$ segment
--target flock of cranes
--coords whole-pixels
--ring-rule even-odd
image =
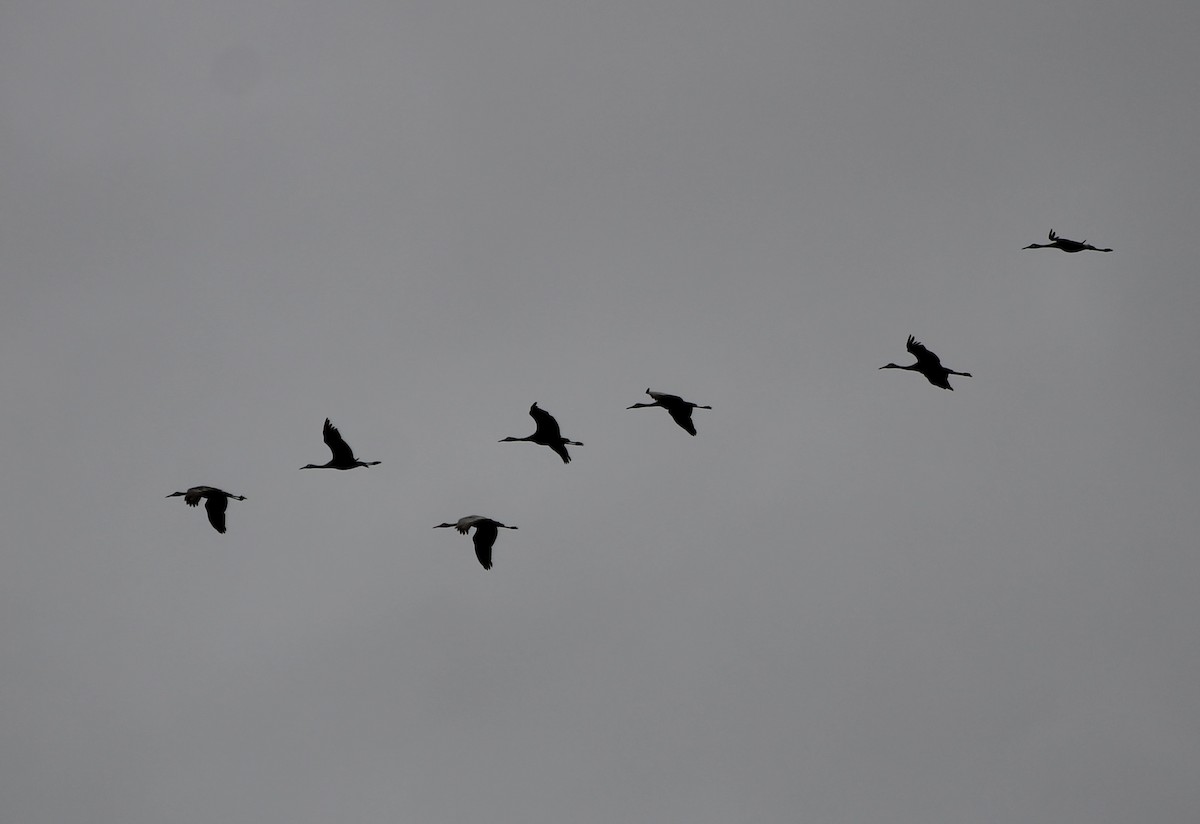
[[[549,447],[567,464],[573,460],[566,446],[584,446],[582,442],[570,440],[563,436],[557,420],[535,402],[528,410],[536,425],[534,433],[524,437],[505,437],[498,442],[528,442]],[[948,376],[972,377],[971,373],[956,371],[943,366],[939,356],[909,334],[906,348],[917,360],[907,365],[888,363],[878,369],[900,369],[921,373],[932,385],[952,391]],[[453,523],[442,523],[433,528],[453,528],[465,536],[474,527],[472,539],[479,562],[486,571],[492,568],[492,551],[500,529],[518,529],[484,516],[468,515]],[[229,500],[245,501],[246,497],[209,486],[194,486],[183,492],[175,492],[165,497],[182,497],[188,506],[197,507],[203,498],[209,521],[217,533],[226,533],[226,512]],[[323,427],[323,440],[331,452],[331,459],[325,464],[307,464],[300,469],[324,468],[342,470],[379,465],[381,461],[362,461],[327,417]],[[691,415],[695,409],[711,410],[711,406],[693,403],[675,395],[647,389],[646,393],[653,401],[649,403],[635,403],[626,409],[657,407],[665,409],[677,425],[693,436],[698,434]],[[1023,249],[1055,248],[1071,254],[1086,250],[1105,252],[1113,251],[1060,237],[1051,229],[1048,244],[1031,244]]]

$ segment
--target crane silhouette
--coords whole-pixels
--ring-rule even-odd
[[[508,526],[487,517],[475,515],[470,515],[459,519],[456,523],[442,523],[433,528],[455,528],[460,533],[465,535],[471,527],[475,527],[475,532],[472,538],[478,560],[485,570],[490,570],[492,566],[492,549],[498,535],[498,528],[517,530],[517,526]]]
[[[561,457],[564,463],[570,463],[571,457],[565,446],[569,445],[580,446],[584,443],[569,440],[562,436],[559,425],[553,416],[539,407],[536,402],[530,406],[529,414],[534,419],[536,426],[535,432],[528,436],[520,438],[510,436],[503,438],[498,442],[516,442],[525,441],[549,447]]]
[[[323,436],[324,441],[331,451],[332,457],[328,463],[323,465],[309,464],[299,469],[318,468],[328,468],[342,470],[352,469],[358,467],[368,467],[380,464],[380,461],[373,461],[365,462],[357,459],[348,443],[343,439],[339,431],[327,418],[324,423]]]
[[[1101,249],[1087,243],[1086,239],[1081,242],[1059,237],[1054,230],[1050,230],[1048,236],[1051,243],[1045,244],[1033,244],[1022,248],[1026,249],[1049,248],[1057,248],[1068,253],[1076,253],[1081,251],[1088,250],[1103,252],[1109,252],[1113,251],[1111,248]]]
[[[165,498],[183,496],[186,504],[192,507],[198,506],[201,498],[206,499],[205,506],[209,521],[215,530],[223,535],[226,531],[226,522],[225,515],[229,499],[244,501],[246,496],[234,495],[217,488],[208,486],[196,486],[190,488],[185,492],[173,492]]]
[[[900,366],[894,363],[889,363],[879,369],[901,369],[919,372],[925,376],[931,384],[949,390],[954,390],[947,380],[950,374],[971,377],[970,373],[954,371],[943,366],[939,357],[910,335],[907,341],[907,350],[918,359],[914,364]]]
[[[678,425],[694,437],[697,433],[692,418],[693,409],[711,409],[711,406],[697,404],[687,401],[676,395],[653,391],[648,388],[645,393],[653,398],[653,403],[636,403],[626,408],[629,409],[656,407],[663,407]]]

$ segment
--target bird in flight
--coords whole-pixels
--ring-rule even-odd
[[[626,409],[645,408],[658,406],[664,408],[678,425],[694,437],[698,433],[692,420],[692,413],[694,409],[711,409],[711,406],[697,404],[687,401],[676,395],[653,391],[648,388],[645,392],[653,399],[653,403],[635,403]]]
[[[570,463],[571,457],[565,446],[569,445],[580,446],[584,443],[569,440],[562,436],[559,425],[553,416],[539,407],[536,402],[530,407],[529,414],[535,420],[536,428],[534,433],[528,436],[520,438],[510,436],[502,439],[498,442],[513,442],[526,441],[549,447],[561,457],[564,463]]]
[[[324,441],[331,451],[332,457],[330,461],[324,465],[308,464],[300,469],[317,468],[328,468],[342,470],[378,465],[381,461],[361,461],[356,458],[352,449],[342,437],[339,431],[327,418],[324,423],[323,436]]]
[[[475,527],[475,532],[472,538],[478,560],[485,570],[490,570],[492,566],[492,549],[498,535],[498,528],[513,529],[519,529],[515,526],[508,526],[487,517],[475,515],[470,515],[459,519],[456,523],[442,523],[433,528],[455,528],[461,534],[467,534],[471,527]]]
[[[184,492],[175,492],[165,497],[182,496],[186,504],[192,507],[198,506],[201,498],[206,499],[205,506],[209,521],[215,530],[223,535],[226,531],[226,522],[225,515],[229,499],[244,501],[246,496],[234,495],[217,488],[208,486],[195,486]]]
[[[1109,252],[1114,251],[1110,248],[1102,249],[1087,243],[1086,239],[1082,242],[1080,242],[1060,237],[1051,229],[1048,236],[1051,243],[1045,244],[1033,244],[1022,248],[1026,249],[1049,248],[1057,248],[1068,253],[1076,253],[1081,251],[1088,250],[1103,252]]]
[[[971,377],[970,373],[954,371],[943,366],[939,357],[910,335],[907,341],[907,350],[918,359],[915,363],[903,366],[892,363],[887,364],[879,369],[901,369],[915,371],[922,374],[934,385],[949,390],[954,390],[948,381],[949,374]]]

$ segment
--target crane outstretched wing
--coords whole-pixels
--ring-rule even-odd
[[[909,335],[907,345],[907,350],[916,357],[919,364],[940,367],[941,365],[940,358],[934,353],[928,349],[920,342],[915,340],[914,336]]]
[[[334,463],[353,463],[355,459],[351,448],[342,437],[338,429],[326,418],[322,432],[324,441],[331,451]]]
[[[224,534],[226,531],[226,522],[225,515],[228,503],[228,498],[224,495],[209,495],[205,502],[205,508],[207,512],[209,521],[218,533]]]
[[[691,435],[695,436],[697,432],[692,419],[692,408],[688,406],[667,405],[663,405],[676,423]]]
[[[534,403],[530,408],[529,414],[535,422],[536,426],[535,436],[553,441],[562,437],[559,425],[554,417]]]
[[[472,538],[478,560],[485,570],[492,568],[492,549],[498,534],[498,529],[496,525],[488,521],[482,521],[476,524],[475,532]]]
[[[480,521],[485,520],[483,516],[473,515],[463,517],[455,524],[455,528],[459,533],[464,535],[467,534],[470,528]]]

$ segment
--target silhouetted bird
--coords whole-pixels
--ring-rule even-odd
[[[1087,243],[1086,238],[1083,242],[1079,242],[1059,237],[1052,229],[1048,236],[1052,243],[1044,244],[1033,244],[1022,248],[1026,249],[1049,248],[1057,248],[1068,253],[1076,253],[1085,250],[1090,250],[1102,252],[1109,252],[1114,251],[1110,248],[1106,249],[1101,249]]]
[[[475,547],[477,558],[485,570],[492,569],[492,549],[497,537],[499,528],[512,529],[519,529],[515,526],[507,526],[492,519],[482,516],[473,515],[463,517],[455,523],[442,523],[433,528],[445,528],[452,527],[465,535],[471,527],[475,527],[475,532],[472,538]]]
[[[240,501],[246,500],[245,496],[233,495],[217,488],[206,486],[196,486],[189,489],[185,492],[176,492],[164,497],[169,497],[183,496],[186,504],[192,507],[198,506],[201,498],[206,498],[205,507],[210,523],[218,533],[224,534],[226,530],[225,514],[229,498]]]
[[[947,379],[950,374],[971,377],[970,373],[954,371],[943,366],[938,356],[926,348],[922,343],[917,341],[910,335],[907,341],[907,350],[917,358],[916,363],[902,366],[892,363],[887,364],[879,369],[901,369],[915,371],[922,374],[934,385],[949,390],[953,390]]]
[[[550,447],[561,457],[565,464],[572,460],[565,445],[583,445],[583,443],[569,440],[562,436],[559,425],[553,416],[538,407],[536,401],[530,408],[529,413],[536,423],[536,429],[534,433],[523,438],[509,437],[503,438],[498,442],[511,442],[526,441]]]
[[[670,415],[676,423],[691,435],[695,436],[697,432],[692,420],[693,409],[711,409],[711,406],[700,405],[684,400],[680,397],[675,395],[653,391],[648,388],[645,392],[653,398],[653,403],[635,403],[626,409],[645,408],[658,406],[664,408]]]
[[[310,464],[300,468],[329,468],[341,470],[346,470],[358,467],[367,467],[380,464],[380,461],[365,462],[357,459],[351,448],[342,437],[339,431],[327,418],[324,423],[323,432],[324,441],[332,453],[332,458],[327,464],[321,465]]]

